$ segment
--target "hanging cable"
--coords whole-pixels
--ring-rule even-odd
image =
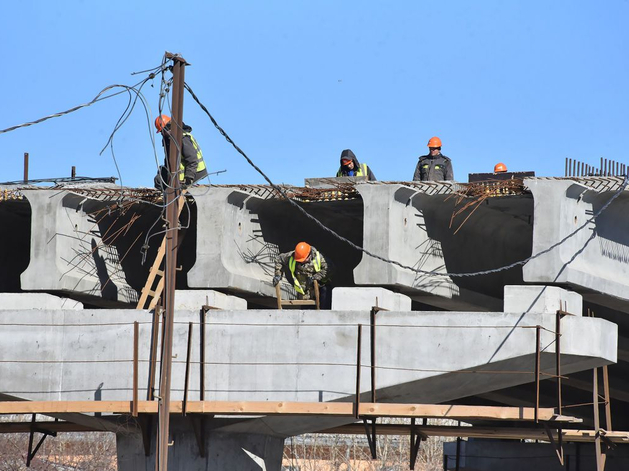
[[[524,264],[557,248],[586,227],[605,211],[609,206],[624,190],[629,182],[627,174],[619,188],[597,212],[583,224],[558,242],[543,250],[525,259],[498,268],[468,273],[455,273],[421,270],[375,254],[357,245],[348,239],[340,235],[322,223],[308,212],[295,201],[289,197],[281,187],[273,183],[270,179],[234,142],[220,126],[208,110],[201,102],[189,85],[185,84],[186,89],[201,108],[206,113],[217,130],[247,161],[268,183],[292,205],[298,209],[302,214],[312,221],[320,228],[351,247],[373,258],[423,275],[450,277],[471,277],[492,274],[507,270]]]

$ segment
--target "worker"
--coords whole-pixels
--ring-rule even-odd
[[[501,163],[497,163],[494,168],[494,174],[501,173],[505,173],[507,172],[507,168],[505,164],[500,162]]]
[[[439,137],[432,137],[428,142],[429,154],[420,157],[413,176],[413,181],[437,181],[454,180],[451,159],[441,153],[442,142]]]
[[[196,140],[191,133],[192,128],[184,123],[182,125],[183,134],[181,154],[181,159],[177,173],[182,188],[184,189],[208,175],[201,149]],[[162,136],[163,145],[165,149],[165,165],[159,167],[158,175],[155,178],[154,182],[157,189],[163,190],[170,185],[169,152],[171,133],[171,118],[166,115],[159,115],[155,121],[155,126],[157,130]]]
[[[354,153],[349,148],[342,151],[340,158],[340,166],[336,176],[338,177],[349,176],[367,176],[367,180],[372,181],[376,181],[376,177],[366,163],[360,164]]]
[[[276,260],[274,276],[272,282],[275,287],[281,280],[283,272],[287,278],[289,273],[294,288],[300,299],[314,299],[314,281],[317,281],[319,285],[320,307],[328,310],[331,306],[331,299],[329,287],[325,284],[329,282],[329,266],[324,256],[314,247],[305,242],[299,242],[296,246],[295,250],[290,252],[279,254]]]

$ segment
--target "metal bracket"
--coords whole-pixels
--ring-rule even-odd
[[[47,436],[51,436],[56,437],[57,433],[42,429],[36,426],[36,414],[32,414],[31,426],[30,431],[29,439],[28,450],[26,461],[26,467],[30,467],[31,462],[45,440]],[[34,449],[33,450],[34,434],[37,432],[43,434],[43,435]],[[59,419],[55,419],[56,423]]]
[[[363,421],[368,442],[371,453],[372,459],[375,460],[377,459],[377,451],[376,444],[377,446],[376,429],[376,417],[372,418],[363,418]],[[370,426],[367,422],[371,422]]]
[[[544,427],[551,444],[554,448],[558,458],[561,466],[564,466],[564,454],[562,438],[562,428],[558,426],[557,433],[558,438],[556,443],[551,430],[547,423],[544,423]]]
[[[416,429],[416,418],[411,418],[410,435],[410,470],[414,470],[416,462],[420,447],[421,441],[426,440],[428,436],[421,432]],[[424,417],[422,424],[425,425],[426,420]]]

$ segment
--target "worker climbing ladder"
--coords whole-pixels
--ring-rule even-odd
[[[285,307],[294,307],[311,306],[315,306],[315,310],[320,310],[320,301],[319,286],[318,281],[315,280],[313,284],[313,289],[315,296],[315,300],[307,299],[287,300],[283,300],[281,294],[281,288],[279,282],[276,287],[277,308],[281,311]]]
[[[146,283],[142,290],[136,309],[146,309],[151,310],[155,308],[159,301],[164,288],[164,269],[162,268],[166,247],[166,235],[159,248],[152,266]],[[185,204],[185,190],[183,191],[178,200],[177,216],[179,217]],[[148,306],[145,306],[148,300]],[[155,288],[153,287],[157,281]]]

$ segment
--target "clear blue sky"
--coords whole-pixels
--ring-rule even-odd
[[[0,130],[90,101],[102,88],[115,83],[130,85],[140,80],[129,73],[158,66],[165,51],[178,52],[192,65],[186,69],[186,80],[228,133],[275,182],[302,185],[304,178],[335,175],[341,150],[349,148],[372,168],[379,180],[409,180],[430,136],[441,136],[444,154],[453,159],[456,180],[467,181],[467,173],[489,171],[501,160],[512,170],[534,170],[541,176],[563,176],[565,156],[596,164],[601,156],[626,162],[629,145],[629,4],[628,0],[424,1],[273,1],[182,1],[177,12],[163,1],[24,1],[3,4],[0,38],[5,53],[0,81],[2,95]],[[72,164],[82,176],[117,176],[110,151],[98,155],[128,101],[123,95],[58,119],[0,135],[1,181],[21,179],[23,152],[30,152],[30,178],[69,176]],[[186,93],[183,119],[192,126],[212,172],[226,168],[228,172],[211,178],[213,183],[263,183],[263,179],[228,145]],[[139,107],[115,137],[114,148],[125,186],[151,186],[156,164],[144,111]],[[159,81],[145,90],[153,120],[157,112]]]

